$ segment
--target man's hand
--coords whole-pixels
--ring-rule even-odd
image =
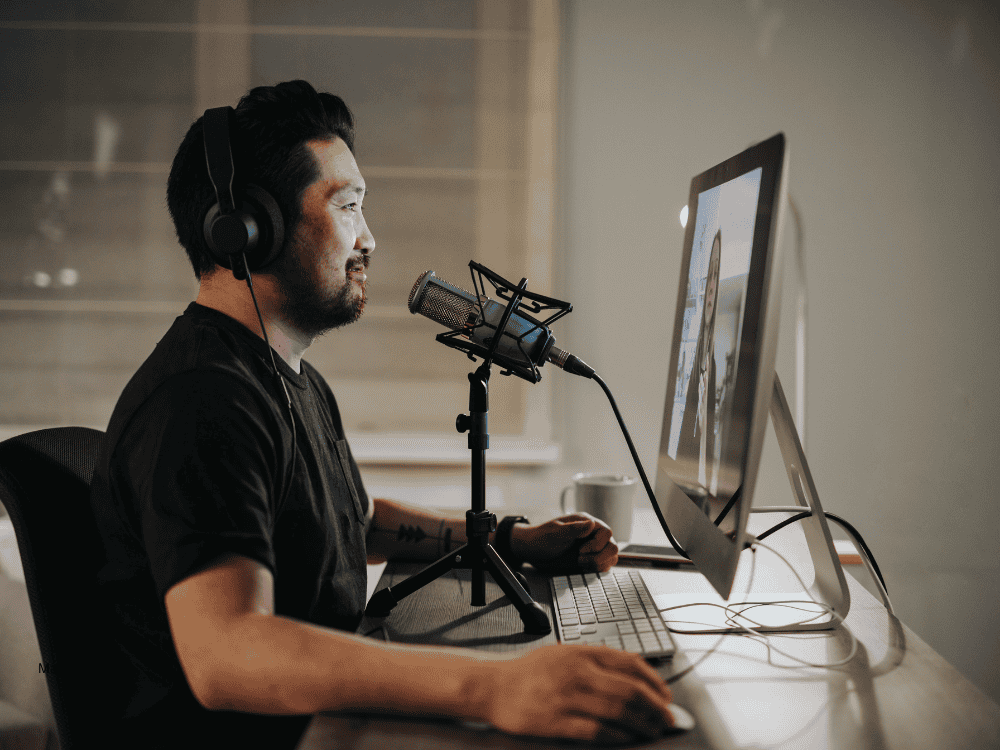
[[[671,700],[670,690],[649,664],[639,656],[600,646],[576,646],[554,645],[535,649],[515,658],[497,663],[498,670],[489,704],[489,722],[498,729],[514,734],[617,743],[657,737],[674,724],[668,706]]]
[[[512,532],[511,552],[518,559],[530,563],[535,567],[548,573],[567,572],[601,572],[609,570],[618,561],[618,548],[613,538],[611,529],[602,521],[586,513],[576,513],[560,517],[536,526],[515,525]]]

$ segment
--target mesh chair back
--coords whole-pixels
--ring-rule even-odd
[[[63,750],[100,746],[99,738],[107,728],[104,700],[112,683],[119,657],[117,649],[97,624],[100,618],[97,574],[104,561],[103,545],[89,503],[89,487],[104,432],[80,427],[61,427],[28,433],[0,442],[0,499],[11,517],[17,539],[52,705]]]

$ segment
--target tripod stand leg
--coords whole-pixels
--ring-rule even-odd
[[[551,632],[551,626],[544,608],[533,600],[514,574],[491,545],[487,544],[483,550],[485,567],[516,608],[524,624],[526,633],[544,635]]]
[[[402,599],[443,575],[457,566],[456,559],[466,553],[470,545],[466,544],[456,549],[393,587],[388,587],[377,592],[371,597],[365,611],[366,615],[372,617],[387,617],[391,611]]]

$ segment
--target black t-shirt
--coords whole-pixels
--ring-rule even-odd
[[[276,356],[292,402],[291,411],[263,341],[238,322],[221,313],[194,303],[179,317],[124,390],[113,413],[93,483],[91,500],[108,556],[99,580],[105,596],[96,615],[107,618],[109,633],[120,646],[127,677],[121,695],[107,696],[111,705],[120,707],[122,737],[140,743],[135,746],[293,747],[309,719],[207,711],[197,703],[186,682],[170,636],[163,596],[171,587],[223,555],[235,553],[258,561],[273,572],[276,614],[353,632],[365,607],[366,578],[365,521],[370,505],[343,431],[335,398],[322,377],[304,361],[299,375]]]

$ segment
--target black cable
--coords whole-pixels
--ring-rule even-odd
[[[613,396],[609,388],[595,371],[590,377],[598,383],[604,391],[608,398],[625,439],[630,452],[650,501],[653,505],[654,509],[658,509],[655,498],[655,494],[649,482],[626,426]],[[675,539],[664,521],[663,527],[668,539],[677,552],[688,560],[690,558]]]
[[[825,516],[830,520],[835,522],[843,528],[858,542],[880,580],[887,594],[887,588],[883,576],[871,551],[861,535],[853,525],[841,517],[829,512],[824,512]]]
[[[719,526],[722,521],[737,502],[738,502],[742,495],[742,489],[743,485],[741,484],[715,520],[714,525]]]
[[[650,501],[656,507],[655,494],[649,482],[631,438],[614,398],[609,388],[595,371],[589,376],[600,385],[608,398]],[[882,573],[869,547],[855,527],[844,519],[832,513],[824,511],[824,516],[844,528],[856,541],[869,561],[883,588],[887,593],[887,587]],[[811,517],[811,511],[806,511],[786,519],[760,534],[756,534],[756,539],[761,540],[792,523]],[[715,521],[718,525],[742,494],[742,484]],[[686,558],[690,558],[675,539],[664,521],[663,526],[668,539],[678,553]]]
[[[649,482],[631,438],[614,398],[608,386],[596,372],[586,374],[600,385],[608,398],[650,501],[656,507],[655,494]],[[832,513],[824,511],[824,516],[840,525],[854,538],[871,564],[886,593],[887,589],[883,575],[869,547],[855,527],[846,520]],[[806,511],[786,519],[760,534],[755,535],[758,541],[793,523],[812,516],[811,511]],[[715,522],[717,526],[736,503],[742,494],[742,484],[734,494]],[[663,526],[668,539],[677,552],[685,558],[690,559],[673,536],[664,521]]]
[[[272,364],[272,368],[277,379],[281,385],[284,392],[289,409],[291,409],[291,399],[283,378],[276,364],[273,350],[270,345],[269,340],[260,309],[256,298],[252,280],[252,276],[249,269],[245,254],[240,254],[244,264],[245,276],[250,294],[258,319],[261,329],[263,338],[267,348]]]
[[[282,507],[290,489],[292,474],[294,470],[295,458],[297,447],[297,435],[293,408],[289,392],[283,376],[278,368],[258,303],[256,298],[251,275],[245,253],[240,255],[244,265],[247,284],[260,325],[264,341],[270,357],[274,374],[284,393],[289,414],[292,437],[292,444],[289,464],[284,476],[284,488],[277,507]]]
[[[846,530],[856,541],[871,564],[873,569],[886,592],[887,588],[883,575],[869,547],[855,527],[844,519],[832,513],[824,511],[824,516],[828,519],[833,521]],[[756,539],[761,540],[787,526],[796,522],[812,516],[812,511],[805,511],[785,519],[769,529],[756,535]]]
[[[762,540],[768,536],[795,522],[812,516],[812,511],[806,511],[785,519],[769,529],[761,533],[756,535],[757,539]]]

